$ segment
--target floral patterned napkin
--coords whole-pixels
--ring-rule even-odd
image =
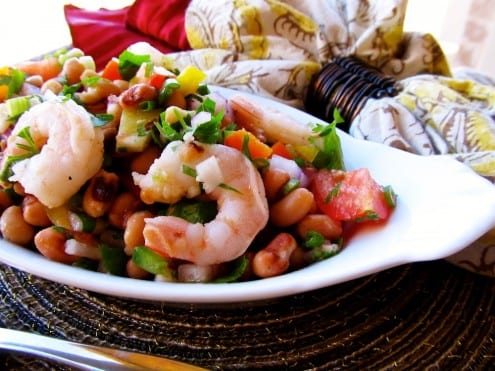
[[[185,15],[185,27],[191,50],[162,56],[171,67],[181,68],[189,64],[197,65],[208,73],[208,83],[253,93],[275,99],[296,107],[303,108],[304,97],[313,76],[328,62],[337,56],[353,56],[397,79],[400,87],[398,95],[392,98],[370,99],[359,114],[350,125],[350,134],[358,138],[374,141],[422,155],[442,155],[451,156],[466,164],[483,177],[495,183],[495,128],[494,117],[495,89],[491,79],[476,72],[452,73],[441,47],[431,35],[404,32],[403,25],[407,1],[403,0],[374,1],[360,0],[191,0]],[[495,255],[495,231],[491,232],[467,249],[460,258],[454,257],[451,261],[484,274],[495,275]]]

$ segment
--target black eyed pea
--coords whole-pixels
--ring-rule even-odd
[[[298,222],[312,210],[314,203],[315,203],[313,193],[305,188],[297,188],[289,193],[270,207],[270,220],[272,224],[278,227],[287,227]]]
[[[0,231],[4,239],[16,244],[26,246],[33,240],[35,233],[34,227],[25,221],[22,214],[22,208],[17,205],[13,205],[5,209],[0,218]]]
[[[257,276],[263,278],[271,277],[281,275],[289,268],[291,255],[297,246],[297,242],[291,234],[284,232],[282,232],[275,237],[266,247],[256,253],[253,259],[252,264],[253,273]]]

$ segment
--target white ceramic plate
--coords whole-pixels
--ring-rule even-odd
[[[292,273],[277,277],[255,281],[226,284],[195,284],[143,281],[93,272],[50,261],[38,254],[0,239],[0,260],[12,266],[50,280],[100,293],[130,298],[179,303],[233,303],[274,298],[308,291],[340,283],[410,262],[440,259],[456,253],[495,226],[495,187],[463,164],[446,157],[421,157],[374,143],[356,140],[345,133],[339,133],[342,141],[345,162],[347,169],[366,167],[381,185],[391,185],[398,195],[398,205],[388,223],[382,228],[364,231],[353,238],[348,246],[337,256]],[[262,98],[250,96],[261,104],[274,106],[304,123],[321,121],[303,112]],[[227,97],[237,92],[231,90],[219,89]]]

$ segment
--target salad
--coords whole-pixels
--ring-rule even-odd
[[[205,83],[206,74],[192,65],[180,71],[167,69],[148,54],[135,54],[129,49],[109,61],[102,71],[96,71],[93,59],[76,49],[56,53],[38,61],[31,61],[0,69],[0,131],[1,135],[0,190],[0,233],[4,239],[39,252],[48,259],[82,268],[139,279],[181,282],[233,282],[266,278],[283,274],[332,257],[343,249],[354,231],[363,225],[386,223],[395,206],[396,196],[391,187],[378,184],[367,169],[346,170],[336,126],[343,121],[336,109],[333,122],[326,124],[300,123],[278,111],[257,105],[242,94],[227,99]]]

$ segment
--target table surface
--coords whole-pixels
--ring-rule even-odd
[[[0,322],[3,326],[91,344],[97,344],[169,357],[214,369],[391,369],[489,369],[495,360],[495,280],[463,270],[444,261],[434,261],[401,266],[349,282],[307,293],[262,302],[237,305],[207,306],[144,302],[111,297],[65,286],[38,278],[7,266],[0,266]],[[48,369],[53,365],[23,356],[6,355],[2,361],[7,369]]]

